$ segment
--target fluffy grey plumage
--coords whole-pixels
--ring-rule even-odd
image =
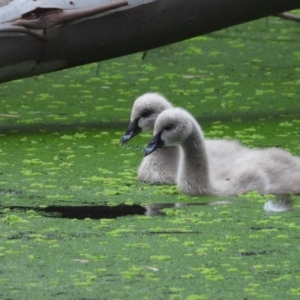
[[[180,152],[179,165],[176,179],[179,190],[188,195],[236,195],[252,191],[257,191],[262,194],[267,194],[267,193],[280,195],[289,193],[300,194],[300,158],[292,155],[288,152],[278,148],[256,149],[250,149],[234,141],[218,140],[205,141],[200,127],[194,118],[185,110],[178,108],[170,108],[162,112],[157,118],[155,125],[154,132],[155,136],[150,143],[152,150],[147,148],[146,152],[150,153],[153,151],[154,140],[160,139],[160,145],[169,146],[180,145]]]
[[[151,183],[152,184],[175,184],[176,180],[179,154],[179,147],[171,147],[159,149],[152,156],[144,157],[138,170],[138,180]],[[172,107],[171,103],[168,101],[161,95],[157,93],[146,93],[135,100],[132,108],[131,117],[131,123],[138,127],[138,131],[146,132],[153,131],[155,122],[158,115],[165,110]]]

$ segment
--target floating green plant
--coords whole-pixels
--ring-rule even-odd
[[[157,91],[163,94],[176,106],[181,106],[189,110],[198,118],[207,138],[221,138],[238,139],[250,147],[262,147],[277,146],[288,149],[295,155],[300,155],[299,143],[296,138],[300,130],[299,103],[299,51],[297,42],[298,33],[296,24],[271,16],[267,20],[260,20],[150,51],[143,60],[141,53],[112,60],[8,83],[0,85],[1,113],[12,117],[0,116],[1,135],[0,163],[1,169],[0,214],[1,231],[0,236],[0,298],[28,299],[37,298],[94,298],[101,297],[111,299],[197,299],[240,298],[274,298],[299,297],[298,252],[298,223],[299,196],[293,196],[294,210],[279,214],[263,212],[264,201],[274,200],[274,196],[251,193],[230,199],[231,205],[211,204],[226,199],[217,197],[190,197],[179,193],[175,186],[153,186],[136,181],[138,167],[143,157],[143,150],[152,134],[141,134],[123,147],[118,146],[120,138],[128,126],[132,102],[141,94],[148,91]],[[101,219],[94,219],[88,214],[78,217],[63,218],[61,214],[43,214],[47,208],[56,207],[67,210],[78,207],[82,214],[87,207],[111,212],[125,204],[130,213],[126,216],[107,214]],[[143,215],[148,204],[170,204],[168,208],[160,210],[158,216]]]

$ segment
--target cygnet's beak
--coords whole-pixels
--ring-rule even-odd
[[[133,120],[129,125],[126,131],[122,137],[120,141],[122,145],[129,141],[131,139],[135,136],[141,132],[141,128],[138,126],[139,118]]]
[[[163,140],[161,138],[162,131],[153,136],[151,140],[147,146],[144,151],[144,155],[146,156],[150,154],[157,149],[164,146],[165,144]]]

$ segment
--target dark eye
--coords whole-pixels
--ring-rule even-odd
[[[143,111],[141,115],[143,117],[147,117],[152,113],[148,110],[144,111]]]
[[[170,130],[174,127],[173,126],[172,124],[169,124],[165,126],[165,130],[169,131]]]

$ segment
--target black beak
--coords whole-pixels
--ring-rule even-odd
[[[159,132],[155,135],[154,135],[144,151],[144,155],[146,156],[150,154],[156,150],[157,149],[164,146],[164,142],[161,138],[162,131],[160,132]]]
[[[141,118],[138,118],[136,119],[130,123],[126,131],[122,137],[120,141],[122,145],[129,141],[131,139],[135,136],[141,132],[141,128],[138,125],[139,119]]]

